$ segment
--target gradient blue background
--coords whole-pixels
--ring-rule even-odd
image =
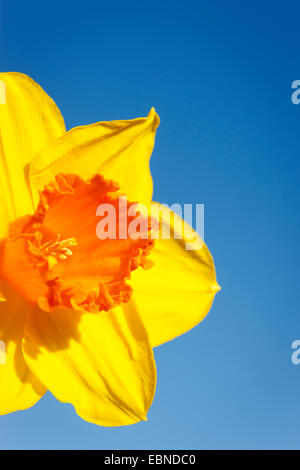
[[[1,71],[23,71],[39,82],[54,99],[63,113],[68,128],[101,120],[132,118],[146,115],[153,104],[162,118],[151,165],[155,185],[155,199],[168,203],[205,203],[205,239],[213,254],[222,291],[218,294],[210,314],[203,323],[187,334],[155,350],[158,373],[157,393],[147,422],[124,428],[102,428],[82,421],[69,405],[60,404],[49,393],[32,409],[0,418],[0,447],[4,449],[24,448],[47,449],[57,448],[132,449],[300,448],[300,367],[291,363],[291,342],[300,338],[299,294],[299,207],[300,107],[291,103],[291,82],[300,78],[299,33],[299,2],[235,1],[113,1],[8,1],[1,5]]]

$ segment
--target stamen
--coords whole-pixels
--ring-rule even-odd
[[[36,264],[36,267],[40,268],[45,266],[50,270],[57,264],[59,260],[65,260],[73,254],[72,250],[70,248],[78,245],[76,240],[74,237],[62,240],[60,234],[58,234],[56,239],[54,242],[53,240],[40,244],[42,239],[41,232],[37,232],[34,242],[28,240],[28,251],[41,261]]]

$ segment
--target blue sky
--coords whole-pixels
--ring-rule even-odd
[[[68,128],[101,120],[132,118],[146,115],[151,107],[155,107],[161,119],[151,166],[155,186],[154,199],[167,203],[205,203],[205,240],[213,254],[222,291],[218,294],[210,314],[202,324],[183,336],[155,350],[158,374],[157,393],[147,422],[123,428],[102,428],[85,422],[78,417],[71,406],[60,404],[48,393],[33,409],[0,417],[0,449],[52,448],[137,449],[300,448],[299,418],[300,365],[296,366],[291,363],[291,343],[300,337],[299,294],[299,207],[300,107],[291,103],[291,82],[300,78],[299,33],[299,2],[293,1],[286,3],[223,1],[151,1],[108,2],[87,0],[83,3],[53,0],[49,2],[11,0],[0,7],[1,71],[21,71],[33,77],[54,99],[63,113]]]

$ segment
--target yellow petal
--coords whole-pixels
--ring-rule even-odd
[[[149,344],[146,332],[138,316],[132,311],[125,316],[121,308],[96,314],[85,314],[65,309],[54,311],[50,314],[36,310],[31,316],[25,329],[25,340],[23,344],[23,350],[27,364],[59,401],[72,403],[80,416],[87,421],[106,426],[116,426],[134,423],[145,419],[153,398],[155,387],[155,366],[152,349]]]
[[[171,239],[156,240],[150,257],[154,262],[154,266],[148,271],[144,272],[140,270],[133,272],[131,284],[134,293],[129,305],[136,308],[147,330],[152,347],[157,346],[182,334],[194,327],[206,316],[209,311],[216,293],[220,289],[217,283],[213,260],[209,250],[188,224],[184,223],[180,217],[159,204],[161,211],[161,221],[162,227],[167,235],[170,226]],[[199,243],[201,249],[193,250],[186,250],[194,243]],[[175,239],[182,234],[182,239]]]
[[[6,235],[8,223],[15,218],[32,212],[33,208],[32,199],[29,188],[28,173],[28,166],[35,153],[46,145],[52,140],[58,138],[65,130],[63,119],[55,104],[43,90],[31,79],[25,75],[17,73],[0,73],[0,218],[1,222],[0,229],[0,238]]]
[[[149,160],[153,149],[156,129],[159,124],[159,119],[153,108],[147,117],[130,120],[102,122],[72,129],[55,142],[37,154],[31,165],[31,184],[35,194],[53,179],[57,173],[74,173],[85,179],[90,178],[100,172],[105,178],[117,181],[121,187],[121,191],[125,192],[130,200],[145,203],[150,203],[152,195],[152,180],[149,165]]]
[[[6,302],[0,302],[0,414],[6,414],[11,412],[28,408],[34,405],[46,391],[46,390],[34,376],[28,368],[24,360],[21,343],[23,335],[24,323],[28,314],[29,308],[14,292],[9,295],[5,291]]]

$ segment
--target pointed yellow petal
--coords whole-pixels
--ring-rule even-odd
[[[130,200],[149,203],[152,196],[152,180],[149,165],[149,160],[153,149],[156,129],[159,124],[159,119],[153,108],[147,117],[131,120],[102,122],[72,129],[55,142],[37,154],[31,165],[31,184],[35,194],[53,179],[57,173],[74,173],[85,179],[90,178],[100,172],[105,178],[117,181],[121,187],[121,191],[125,192]]]
[[[26,304],[14,294],[8,295],[6,291],[7,301],[0,303],[0,414],[6,414],[11,412],[28,408],[34,405],[46,391],[46,390],[34,376],[28,368],[24,360],[21,347],[24,325],[28,312],[29,306]]]
[[[28,171],[28,166],[35,153],[46,145],[52,140],[57,138],[65,131],[63,119],[55,104],[43,90],[31,79],[25,75],[17,73],[0,73],[0,218],[1,222],[0,229],[0,238],[6,235],[8,222],[33,210],[32,198],[29,190]]]
[[[157,346],[184,333],[199,323],[208,314],[216,292],[220,289],[216,281],[213,259],[208,249],[197,234],[178,216],[160,204],[162,218],[161,223],[166,235],[170,226],[171,239],[157,240],[151,254],[151,258],[154,262],[154,266],[148,271],[144,272],[137,270],[132,275],[133,299],[129,302],[135,306],[147,330],[152,346]],[[187,250],[188,247],[198,247],[192,243],[199,243],[198,250]],[[182,233],[183,239],[175,239]]]
[[[50,314],[36,310],[31,316],[25,329],[25,338],[23,349],[26,361],[30,368],[60,401],[72,403],[80,416],[87,421],[106,426],[116,426],[134,423],[145,419],[153,398],[155,387],[155,366],[152,349],[150,347],[145,330],[138,316],[133,311],[126,314],[120,309],[96,314],[83,314],[65,309],[55,311]]]

